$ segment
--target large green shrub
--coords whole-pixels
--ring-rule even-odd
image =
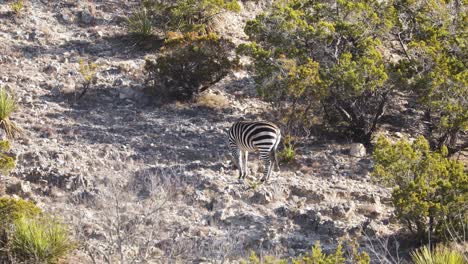
[[[386,65],[381,52],[382,45],[381,38],[389,31],[395,16],[394,9],[376,1],[322,1],[298,0],[281,2],[275,6],[271,12],[259,15],[256,19],[248,22],[244,30],[253,42],[240,46],[239,51],[253,57],[255,78],[260,96],[273,104],[289,130],[301,125],[307,129],[314,109],[321,108],[323,116],[336,127],[345,127],[357,140],[368,141],[375,130],[388,99],[390,87],[387,83]]]
[[[447,158],[447,150],[444,146],[440,151],[431,152],[427,141],[421,136],[411,144],[403,139],[392,145],[384,136],[379,138],[374,152],[375,168],[373,176],[377,179],[393,187],[392,199],[398,219],[413,233],[424,242],[429,240],[462,239],[468,225],[468,214],[466,205],[468,197],[468,177],[464,169],[464,163]]]
[[[156,97],[168,100],[190,100],[195,95],[217,82],[227,75],[231,69],[237,65],[237,58],[231,59],[230,52],[234,47],[233,43],[214,34],[199,36],[195,33],[188,33],[184,35],[176,35],[166,41],[164,46],[161,51],[161,56],[154,61],[150,60],[146,61],[145,69],[147,74],[147,86],[150,92]]]
[[[399,10],[398,23],[394,30],[396,36],[402,47],[402,59],[398,65],[400,77],[404,85],[419,98],[419,107],[425,111],[425,122],[427,126],[426,135],[430,141],[433,149],[439,149],[443,144],[447,146],[451,154],[468,147],[468,142],[459,138],[461,133],[468,130],[468,69],[467,65],[468,53],[468,39],[466,35],[468,23],[468,13],[466,1],[456,1],[394,0],[394,7]]]

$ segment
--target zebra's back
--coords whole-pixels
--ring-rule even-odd
[[[242,150],[249,151],[257,151],[266,152],[270,151],[274,148],[278,141],[280,137],[280,129],[274,124],[270,122],[264,121],[241,121],[234,123],[229,132],[229,138],[230,144],[234,144]]]

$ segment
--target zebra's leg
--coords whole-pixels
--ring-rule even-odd
[[[243,156],[243,152],[245,151],[239,150],[238,151],[237,156],[236,158],[238,162],[239,176],[239,180],[243,179],[244,173]]]
[[[271,154],[273,161],[274,159],[275,165],[275,171],[279,172],[280,170],[278,162],[277,153],[277,149],[281,139],[281,135],[278,135],[277,140],[271,151],[272,152]]]
[[[246,175],[247,177],[248,171],[247,165],[248,157],[248,151],[244,151],[244,155],[243,159],[244,157],[243,164],[244,168],[243,169],[243,173],[244,173],[243,177],[245,180]]]
[[[264,175],[261,180],[261,182],[265,182],[269,179],[273,165],[272,161],[269,154],[265,154],[261,156],[264,161]]]

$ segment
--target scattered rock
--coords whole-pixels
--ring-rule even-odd
[[[315,190],[309,189],[304,186],[291,186],[290,189],[291,194],[294,195],[301,197],[305,197],[307,200],[307,202],[320,203],[326,198],[320,190]]]
[[[273,199],[272,195],[269,191],[262,189],[263,190],[259,190],[255,191],[254,195],[252,196],[251,201],[254,203],[262,204],[266,204],[270,203]]]
[[[47,74],[51,74],[59,72],[58,71],[58,66],[53,64],[50,64],[44,68],[44,72]]]
[[[15,184],[9,185],[7,188],[6,193],[11,195],[15,194],[20,196],[21,197],[31,197],[32,195],[32,190],[31,186],[29,182],[21,181]]]
[[[355,143],[351,145],[350,149],[349,154],[354,157],[358,157],[361,158],[366,156],[366,149],[363,144],[359,143]]]
[[[357,212],[369,218],[373,219],[377,219],[381,216],[382,210],[381,205],[377,204],[363,204],[365,205],[360,205],[357,210]]]
[[[93,23],[95,19],[95,18],[92,13],[88,10],[84,10],[80,12],[80,22],[88,25]]]

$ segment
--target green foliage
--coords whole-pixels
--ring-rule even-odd
[[[439,148],[443,145],[447,146],[451,155],[461,149],[468,147],[468,143],[460,143],[458,138],[461,132],[468,130],[468,84],[467,49],[468,40],[466,36],[468,21],[466,1],[429,1],[417,0],[413,1],[401,0],[396,0],[394,4],[400,11],[397,30],[399,40],[402,44],[404,56],[397,67],[399,75],[404,85],[418,96],[420,105],[425,111],[425,120],[429,125],[426,134],[435,149]]]
[[[21,260],[25,263],[55,263],[73,248],[74,244],[70,241],[68,232],[64,226],[55,220],[46,215],[35,205],[31,202],[20,199],[4,198],[0,198],[0,261],[6,257],[1,254],[5,254],[17,260]]]
[[[425,246],[417,250],[412,253],[412,261],[416,264],[466,264],[468,261],[465,257],[463,253],[457,251],[443,246],[438,246],[432,251],[429,246]]]
[[[97,64],[93,62],[87,62],[82,58],[80,58],[79,63],[79,71],[84,81],[83,86],[83,90],[77,99],[79,99],[84,96],[90,87],[92,83],[96,81],[97,68]]]
[[[0,229],[3,233],[7,227],[7,225],[11,224],[22,216],[35,217],[41,214],[42,212],[36,205],[31,202],[20,199],[16,199],[6,198],[0,197],[0,219],[3,219],[0,223]]]
[[[15,97],[3,87],[0,88],[0,126],[5,132],[7,137],[11,139],[23,131],[13,122],[9,118],[12,113],[17,110],[18,104],[17,106],[17,101]]]
[[[10,4],[10,7],[17,17],[21,16],[21,13],[24,7],[24,1],[22,0],[18,0]]]
[[[248,261],[240,262],[246,264],[285,264],[289,263],[298,264],[342,264],[349,263],[362,264],[366,264],[370,263],[370,257],[365,253],[357,253],[357,249],[353,246],[353,257],[350,259],[345,258],[341,243],[339,244],[334,253],[328,254],[323,253],[319,242],[317,241],[315,245],[312,248],[311,252],[304,256],[290,259],[279,259],[272,257],[266,257],[262,260],[252,251]]]
[[[376,1],[343,1],[328,2],[304,0],[280,2],[269,14],[262,14],[246,24],[245,31],[253,42],[239,47],[239,52],[253,57],[255,78],[260,96],[269,101],[279,110],[281,120],[285,118],[289,130],[301,125],[307,128],[314,107],[320,107],[330,123],[338,126],[343,125],[359,140],[368,141],[377,124],[387,100],[389,88],[386,82],[388,78],[381,50],[381,39],[393,24],[395,13],[392,8]]]
[[[146,60],[145,69],[147,73],[147,86],[151,94],[166,100],[189,100],[199,93],[205,90],[228,74],[231,69],[237,65],[237,58],[231,59],[230,52],[234,47],[233,43],[214,34],[199,36],[195,33],[189,33],[182,35],[174,34],[171,39],[166,40],[165,45],[161,51],[161,56],[156,59],[156,61]]]
[[[289,135],[286,135],[283,140],[284,148],[283,150],[279,152],[279,156],[280,160],[285,161],[283,162],[289,163],[295,160],[296,156],[296,153],[295,148],[293,142],[293,137]]]
[[[86,83],[91,83],[95,77],[96,76],[96,72],[97,66],[94,62],[87,62],[82,58],[80,58],[79,63],[79,71],[81,75],[85,82]]]
[[[163,0],[149,0],[142,3],[152,13],[153,21],[166,32],[171,31],[184,32],[182,33],[195,32],[205,34],[209,32],[211,27],[217,16],[223,12],[230,11],[240,12],[240,6],[237,0]]]
[[[67,253],[74,248],[74,244],[69,240],[69,233],[64,225],[54,220],[45,217],[39,218],[27,218],[22,216],[14,221],[14,230],[11,235],[11,240],[10,244],[11,250],[15,257],[28,262],[32,261],[36,263],[57,263],[59,259],[67,254]]]
[[[14,169],[15,165],[15,159],[7,154],[5,152],[9,151],[10,147],[10,143],[7,141],[0,141],[0,174],[5,174],[3,175],[9,174],[12,169]]]
[[[129,32],[136,35],[137,37],[142,38],[146,38],[152,35],[153,29],[153,24],[152,19],[149,13],[146,8],[141,8],[134,11],[133,12],[131,16],[127,18],[127,27]]]
[[[379,138],[374,152],[375,168],[373,175],[374,177],[390,186],[395,186],[392,193],[392,199],[396,214],[400,221],[408,227],[419,239],[428,240],[460,239],[468,223],[468,214],[466,206],[468,195],[468,177],[464,170],[464,163],[447,158],[447,148],[443,147],[439,152],[431,152],[427,141],[421,136],[411,144],[403,139],[392,145],[384,136]]]

